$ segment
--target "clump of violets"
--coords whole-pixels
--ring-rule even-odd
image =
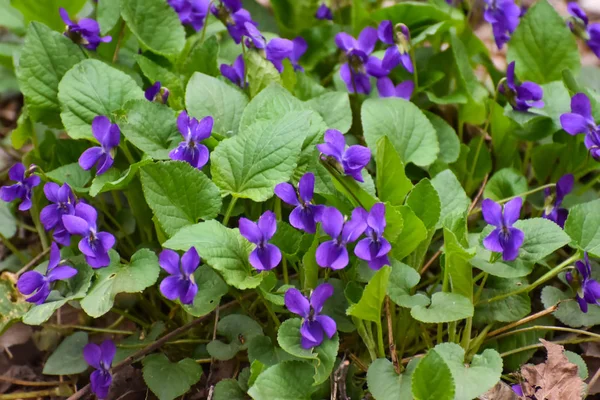
[[[584,254],[584,261],[578,260],[575,265],[577,273],[575,274],[570,271],[566,273],[566,278],[569,283],[576,288],[577,293],[576,296],[577,301],[582,312],[587,313],[589,304],[596,305],[600,305],[600,283],[591,278],[591,266],[587,251]]]
[[[99,345],[93,343],[89,343],[84,347],[83,352],[84,358],[89,365],[96,370],[90,374],[90,382],[91,390],[99,399],[103,399],[107,397],[112,381],[111,368],[114,357],[116,353],[116,346],[112,340],[106,340]]]
[[[516,4],[514,0],[485,0],[486,6],[484,14],[484,19],[491,24],[496,44],[500,50],[509,40],[511,35],[516,29],[519,24],[522,11],[520,7]]]
[[[57,243],[52,243],[50,251],[50,255],[46,273],[45,275],[37,271],[29,271],[21,275],[17,283],[17,287],[22,294],[31,296],[26,299],[29,302],[38,305],[44,304],[51,291],[51,286],[53,282],[69,279],[77,274],[77,270],[71,266],[65,265],[61,265],[60,252]]]
[[[87,263],[93,268],[100,268],[108,266],[110,263],[109,250],[115,245],[115,237],[111,234],[107,232],[97,231],[97,211],[91,206],[80,201],[75,207],[75,215],[63,215],[62,220],[65,227],[68,232],[73,235],[77,235],[82,237],[78,245],[79,249],[84,255]]]
[[[387,20],[381,22],[378,28],[378,36],[381,41],[386,44],[391,45],[386,51],[382,63],[382,67],[386,70],[390,71],[400,64],[410,73],[414,72],[413,64],[409,54],[410,44],[410,34],[407,26],[403,24],[399,24],[394,27],[391,21]]]
[[[320,20],[333,20],[333,14],[331,9],[325,3],[321,3],[314,17]]]
[[[168,99],[170,92],[167,87],[163,87],[160,81],[156,81],[152,86],[145,90],[145,98],[149,101],[155,101],[163,104],[167,104]]]
[[[329,316],[321,314],[324,304],[334,293],[334,289],[332,285],[328,283],[323,283],[315,288],[310,297],[310,301],[302,295],[300,291],[294,288],[288,289],[284,297],[285,304],[289,311],[302,317],[302,323],[300,328],[301,340],[301,346],[305,349],[310,349],[319,345],[323,342],[325,335],[330,339],[335,335],[337,328],[335,321]]]
[[[8,173],[9,179],[17,183],[11,185],[0,187],[0,199],[6,202],[11,202],[18,199],[21,201],[18,208],[22,211],[26,211],[30,209],[32,205],[31,199],[34,187],[38,186],[41,182],[40,176],[30,174],[30,171],[34,170],[30,167],[27,172],[23,163],[17,163],[11,167]]]
[[[574,176],[571,174],[566,174],[557,181],[555,192],[553,196],[550,188],[546,188],[544,191],[546,199],[545,207],[542,216],[542,218],[548,219],[554,222],[563,228],[568,216],[568,210],[560,207],[564,199],[564,197],[572,191],[574,183]]]
[[[561,125],[564,130],[571,135],[584,134],[585,136],[584,144],[594,159],[600,160],[600,130],[596,124],[592,114],[591,102],[585,93],[576,93],[571,100],[571,113],[565,113],[560,116]]]
[[[62,6],[59,10],[60,16],[68,28],[64,35],[70,38],[76,43],[82,44],[87,50],[95,51],[100,44],[101,43],[106,43],[111,42],[112,38],[111,36],[100,37],[100,28],[98,22],[92,19],[86,18],[81,19],[78,23],[73,22],[70,18],[67,11]]]
[[[316,145],[318,150],[322,153],[322,158],[325,162],[329,158],[335,161],[337,169],[345,174],[351,176],[356,180],[360,182],[364,181],[360,171],[368,164],[371,158],[371,152],[369,148],[359,145],[354,145],[346,149],[345,139],[343,135],[340,131],[334,129],[330,129],[326,131],[324,138],[326,143]]]
[[[588,46],[597,57],[600,58],[600,23],[595,23],[589,24],[589,20],[584,10],[575,2],[568,2],[568,11],[572,17],[568,21],[568,25],[572,32],[585,41]]]
[[[377,79],[377,86],[378,92],[380,97],[395,97],[402,98],[409,101],[411,97],[414,90],[414,82],[409,80],[401,83],[395,86],[394,85],[391,79],[387,77]]]
[[[275,194],[283,201],[288,204],[295,207],[291,213],[289,219],[290,224],[295,228],[313,234],[316,232],[316,224],[319,219],[324,206],[312,204],[314,194],[315,178],[314,174],[309,172],[303,175],[299,181],[297,190],[289,183],[281,183],[276,186],[274,190]]]
[[[357,257],[368,262],[369,267],[374,270],[379,270],[385,265],[390,265],[388,254],[391,250],[391,245],[383,236],[386,225],[385,212],[385,204],[381,203],[377,203],[371,209],[366,219],[366,223],[365,238],[359,241],[356,246],[354,251]]]
[[[207,147],[200,142],[207,139],[211,136],[214,121],[211,116],[205,117],[199,121],[192,117],[188,116],[187,111],[182,111],[179,115],[177,121],[178,128],[184,139],[178,146],[169,153],[170,159],[184,161],[198,169],[204,168],[209,159],[209,151]]]
[[[259,219],[257,223],[245,218],[240,218],[239,223],[240,234],[250,242],[256,245],[255,249],[249,254],[249,261],[252,266],[259,271],[270,270],[274,268],[280,263],[282,256],[280,249],[269,242],[275,234],[277,227],[275,214],[271,211],[266,211]]]
[[[70,246],[70,234],[63,225],[62,218],[65,215],[75,215],[76,198],[70,186],[66,182],[61,186],[53,182],[45,183],[44,190],[45,196],[51,203],[43,208],[40,214],[40,220],[44,227],[48,231],[54,229],[53,237],[56,242],[64,246]]]
[[[524,241],[524,232],[512,226],[519,218],[522,205],[522,199],[518,197],[506,203],[504,207],[490,199],[485,199],[482,204],[482,213],[485,221],[489,224],[494,226],[495,228],[483,241],[485,248],[492,252],[502,253],[502,259],[505,261],[511,261],[515,260]]]
[[[199,31],[203,27],[208,12],[209,0],[167,0],[168,4],[176,11],[180,20],[183,25],[191,26],[195,31]]]
[[[244,60],[243,55],[239,55],[236,59],[232,65],[221,64],[220,69],[221,74],[231,82],[239,87],[243,89],[248,85],[245,79],[245,64]]]
[[[93,135],[101,145],[90,148],[83,152],[79,159],[79,164],[83,170],[90,170],[95,164],[97,175],[101,175],[110,169],[113,165],[115,152],[120,142],[120,129],[117,124],[112,124],[107,116],[96,116],[92,122],[92,131]]]
[[[253,21],[250,13],[246,10],[242,8],[242,0],[221,0],[211,3],[210,8],[211,13],[225,25],[230,35],[237,45],[241,42],[244,36],[247,36],[247,31],[245,23],[249,23],[253,25],[257,25],[256,21]]]
[[[517,111],[528,111],[530,107],[539,108],[544,107],[543,96],[543,89],[535,83],[530,81],[520,82],[516,79],[515,72],[515,62],[513,61],[508,65],[506,79],[505,83],[499,87],[500,92],[506,96],[513,109]]]
[[[354,242],[364,233],[367,227],[366,219],[367,215],[366,211],[361,208],[354,209],[350,220],[345,221],[344,217],[340,211],[333,207],[325,207],[321,214],[321,225],[326,234],[333,239],[320,244],[316,251],[316,261],[319,266],[325,268],[330,268],[337,270],[345,268],[349,262],[349,256],[347,248],[347,244]]]
[[[345,83],[349,92],[367,94],[371,93],[371,85],[369,75],[378,78],[388,75],[389,71],[382,67],[382,61],[371,55],[377,42],[377,30],[371,27],[365,27],[357,39],[344,32],[338,33],[335,37],[335,42],[338,48],[344,52],[346,61],[340,68],[340,76]]]
[[[160,291],[168,300],[175,300],[179,298],[182,304],[192,304],[198,291],[198,287],[194,279],[193,275],[200,265],[201,260],[195,248],[191,247],[180,259],[179,254],[171,250],[163,250],[159,256],[159,266],[169,274],[160,284]]]

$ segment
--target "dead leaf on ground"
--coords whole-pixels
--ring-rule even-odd
[[[6,331],[0,335],[0,351],[2,351],[16,345],[25,343],[31,338],[33,331],[31,327],[22,323],[17,323],[12,326]]]
[[[479,400],[519,400],[520,398],[515,393],[512,389],[511,386],[500,380],[494,387],[484,394],[479,397]]]
[[[584,387],[583,382],[578,374],[578,369],[577,365],[570,363],[564,354],[564,347],[544,340],[540,339],[547,351],[547,362],[536,365],[527,364],[522,367],[521,371],[524,381],[521,385],[525,396],[539,400],[581,400]]]

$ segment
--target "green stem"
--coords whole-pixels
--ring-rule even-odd
[[[118,41],[113,54],[112,61],[113,64],[117,62],[118,58],[119,51],[124,37],[126,24],[124,20],[122,20],[119,33]]]
[[[556,184],[552,183],[550,183],[522,193],[503,199],[500,200],[496,203],[501,204],[503,204],[509,202],[509,201],[519,197],[525,197],[543,190],[547,188],[551,188],[556,186]],[[481,212],[481,208],[474,208],[469,214],[469,216],[476,214],[480,212]]]
[[[505,357],[514,354],[525,351],[532,350],[543,347],[545,346],[540,343],[539,344],[535,344],[511,350],[507,352],[499,354],[501,357]],[[551,343],[563,345],[564,344],[575,344],[587,342],[594,342],[599,340],[596,338],[587,338],[583,339],[573,339],[563,340],[551,342]]]
[[[383,338],[383,329],[381,321],[380,321],[376,323],[377,332],[378,352],[380,358],[385,358],[385,350]]]
[[[200,43],[203,43],[205,38],[206,33],[208,24],[208,14],[204,21],[204,24],[202,30],[200,41]],[[210,10],[213,2],[211,0],[208,5],[207,11],[208,10]]]
[[[288,285],[289,283],[288,267],[286,256],[282,257],[282,264],[283,276],[284,284]],[[277,197],[276,196],[275,203],[275,207],[274,205],[276,217],[278,221],[282,221],[282,210],[281,199]]]
[[[414,47],[411,42],[410,49],[411,61],[413,65],[413,69],[414,73],[413,72],[414,78],[414,90],[415,94],[418,91],[419,83],[417,67],[416,62]]]
[[[467,353],[470,346],[471,339],[472,323],[472,317],[468,317],[466,324],[464,332],[463,330],[461,345],[465,351],[465,355]]]
[[[147,329],[151,326],[147,323],[136,317],[132,315],[127,311],[112,307],[112,311],[118,314],[123,316],[133,322]]]
[[[41,242],[42,248],[45,251],[49,246],[48,238],[39,218],[40,214],[37,205],[35,201],[32,201],[31,213],[30,213],[39,237]]]
[[[12,244],[9,239],[7,239],[4,235],[0,234],[0,239],[4,244],[19,260],[21,262],[25,265],[28,261],[28,258],[22,253],[18,250],[16,246]]]
[[[20,399],[39,398],[67,397],[73,393],[67,384],[64,384],[52,389],[44,390],[40,391],[20,392],[16,392],[5,394],[0,394],[0,400],[10,400],[14,399],[16,400]]]
[[[490,339],[494,340],[509,336],[515,334],[532,331],[539,330],[548,330],[566,332],[584,335],[596,338],[598,340],[600,340],[600,335],[592,332],[571,328],[566,327],[546,326],[534,325],[536,326],[532,326],[511,331],[498,335]]]
[[[269,303],[259,291],[260,298],[261,296],[262,301],[265,306],[267,311],[274,323],[277,329],[280,327],[281,323],[278,318],[277,316],[272,309]]]
[[[49,327],[55,329],[71,329],[87,331],[98,333],[115,334],[127,335],[131,335],[135,333],[134,331],[125,330],[121,330],[106,328],[102,328],[92,327],[77,325],[70,325],[48,324],[44,324],[44,326]]]
[[[224,226],[227,226],[228,223],[232,212],[237,201],[238,197],[237,197],[234,195],[233,194],[229,204],[223,219],[223,222],[222,222]]]
[[[136,163],[136,162],[132,154],[128,148],[127,146],[127,142],[123,142],[121,146],[120,147],[124,154],[130,164],[132,164]]]
[[[507,293],[502,294],[491,298],[484,301],[480,304],[485,304],[490,303],[523,293],[527,293],[556,276],[566,267],[576,260],[580,259],[579,253],[575,254],[548,272],[531,284],[520,288],[514,291]]]

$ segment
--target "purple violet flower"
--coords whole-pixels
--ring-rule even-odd
[[[218,5],[211,4],[210,9],[211,13],[225,25],[230,35],[237,45],[242,42],[243,37],[248,35],[245,23],[249,23],[256,26],[256,22],[252,20],[251,14],[247,10],[243,9],[241,0],[220,0]]]
[[[199,267],[201,260],[195,248],[191,247],[180,259],[179,254],[171,250],[163,250],[159,256],[159,266],[169,274],[160,284],[160,290],[167,299],[172,300],[179,298],[182,304],[192,304],[199,288],[195,282],[193,274]]]
[[[284,68],[282,63],[284,59],[289,58],[292,54],[294,48],[294,44],[291,40],[280,38],[274,38],[269,41],[266,47],[266,59],[270,61],[275,67],[279,73],[283,72]]]
[[[209,1],[207,0],[167,0],[168,4],[176,11],[182,24],[191,26],[196,32],[203,28],[208,11]]]
[[[320,20],[333,20],[333,15],[332,11],[325,3],[321,3],[314,17]]]
[[[518,197],[506,203],[504,207],[490,199],[483,200],[482,207],[482,211],[484,219],[487,223],[496,227],[483,241],[485,248],[492,252],[502,253],[502,257],[504,261],[512,261],[516,259],[520,248],[524,240],[524,233],[520,230],[512,226],[519,218],[520,212],[522,205],[522,199]]]
[[[582,134],[586,135],[584,143],[594,159],[600,160],[600,129],[596,124],[592,114],[592,110],[590,101],[586,94],[582,93],[576,93],[571,100],[571,113],[565,113],[560,116],[561,125],[564,130],[571,135]]]
[[[47,199],[52,203],[44,207],[40,214],[40,220],[44,227],[48,231],[54,229],[53,237],[55,241],[64,246],[70,246],[70,235],[64,226],[62,220],[62,216],[67,215],[75,215],[76,198],[70,186],[66,182],[61,186],[53,182],[45,183],[44,190]]]
[[[97,231],[97,211],[91,206],[80,201],[75,208],[75,215],[63,215],[62,220],[65,227],[70,234],[74,235],[78,235],[82,237],[78,245],[79,249],[85,256],[86,262],[93,268],[101,268],[110,265],[110,258],[108,252],[115,244],[115,238],[111,233]]]
[[[337,270],[345,268],[348,264],[349,260],[349,256],[346,245],[357,240],[363,234],[367,228],[367,214],[365,210],[361,208],[354,209],[350,220],[344,222],[344,217],[339,210],[333,207],[325,207],[321,214],[320,222],[323,229],[332,239],[332,240],[320,244],[316,251],[316,260],[318,265],[324,268],[328,267]]]
[[[365,233],[367,237],[359,241],[356,246],[354,252],[358,258],[368,261],[369,267],[374,270],[379,270],[385,265],[390,265],[390,261],[387,254],[391,251],[391,245],[383,236],[386,225],[385,212],[385,204],[381,203],[377,203],[371,209],[366,219],[367,227]]]
[[[340,69],[340,75],[350,93],[359,92],[357,93],[369,94],[371,90],[371,84],[369,79],[369,75],[379,78],[388,75],[389,71],[382,67],[382,61],[375,57],[370,55],[373,51],[377,42],[377,30],[371,27],[365,27],[357,39],[344,32],[338,33],[335,37],[335,42],[338,48],[342,50],[345,54],[347,62],[342,65]]]
[[[500,50],[509,40],[511,35],[515,30],[519,24],[522,11],[520,7],[515,4],[514,0],[485,0],[486,6],[484,17],[485,20],[492,25],[493,32],[496,44]]]
[[[44,303],[48,297],[51,291],[51,284],[56,281],[69,279],[77,274],[77,269],[67,265],[59,266],[60,262],[60,251],[56,243],[52,243],[50,251],[50,255],[46,275],[44,275],[37,271],[29,271],[24,273],[19,279],[17,283],[17,287],[22,294],[27,295],[34,294],[27,299],[28,302],[40,305]]]
[[[516,395],[520,397],[524,396],[522,388],[520,384],[513,384],[515,385],[511,385],[511,388]]]
[[[243,89],[247,86],[247,82],[245,80],[245,64],[244,60],[243,55],[239,55],[231,66],[226,64],[221,64],[220,69],[222,75],[234,84]]]
[[[92,51],[96,50],[100,43],[106,43],[111,42],[112,38],[111,36],[100,37],[100,28],[98,22],[92,19],[86,18],[81,19],[78,23],[73,22],[70,18],[67,11],[62,7],[58,10],[63,21],[67,26],[67,32],[65,32],[65,36],[72,38],[77,43],[81,43],[87,49]]]
[[[360,171],[368,164],[371,158],[371,152],[369,148],[359,145],[354,145],[345,150],[345,139],[343,135],[340,131],[334,129],[330,129],[326,131],[324,138],[326,143],[316,145],[317,149],[322,153],[322,159],[327,160],[327,157],[330,157],[337,162],[339,170],[342,170],[344,174],[351,176],[356,180],[360,182],[364,181]]]
[[[21,199],[21,203],[18,208],[22,211],[26,211],[30,209],[32,205],[31,199],[34,187],[38,186],[41,182],[40,176],[34,175],[26,176],[26,171],[25,166],[21,163],[17,163],[11,167],[8,173],[10,180],[15,181],[15,184],[6,186],[0,187],[0,199],[6,202],[11,202],[17,199]]]
[[[79,164],[83,170],[90,170],[95,164],[97,168],[97,175],[101,175],[110,169],[114,162],[114,153],[120,142],[120,129],[117,124],[112,124],[107,116],[96,116],[92,122],[92,131],[93,135],[101,145],[90,148],[83,152],[79,159]]]
[[[297,37],[292,40],[293,44],[293,48],[289,58],[293,66],[295,71],[303,72],[304,68],[298,64],[300,59],[308,49],[308,45],[305,39],[301,37]]]
[[[294,288],[288,289],[284,297],[285,304],[289,311],[302,317],[302,324],[300,330],[301,338],[301,346],[305,349],[310,349],[319,345],[323,342],[325,334],[330,339],[336,334],[337,328],[336,322],[330,317],[321,314],[324,304],[334,293],[334,289],[332,285],[328,283],[323,283],[315,288],[310,297],[310,301],[302,295],[300,291]]]
[[[584,261],[579,260],[575,264],[577,272],[575,277],[572,271],[567,272],[566,277],[569,284],[576,286],[577,290],[576,298],[582,312],[587,313],[588,309],[588,304],[600,305],[600,283],[591,278],[591,266],[587,251],[584,254]]]
[[[556,185],[555,196],[552,196],[551,189],[547,187],[544,191],[546,199],[546,205],[542,214],[542,218],[548,219],[554,222],[563,229],[568,215],[568,210],[560,207],[565,196],[572,191],[574,183],[574,176],[571,174],[566,174],[558,180]]]
[[[112,340],[106,340],[100,345],[89,343],[84,347],[83,352],[84,358],[88,364],[96,370],[90,375],[91,390],[99,399],[103,399],[107,397],[112,381],[111,368],[114,357],[116,353],[116,346]]]
[[[504,85],[500,86],[500,92],[506,96],[513,109],[519,111],[528,111],[530,107],[540,108],[544,107],[543,96],[543,89],[535,83],[527,81],[519,83],[515,76],[515,62],[513,61],[508,66],[507,70],[506,81]]]
[[[309,172],[303,175],[299,181],[297,191],[290,183],[281,183],[276,186],[274,191],[277,196],[286,203],[295,207],[291,213],[289,219],[290,224],[295,228],[306,232],[312,234],[316,233],[316,224],[319,219],[324,206],[312,204],[314,192],[315,178],[314,174]]]
[[[169,155],[172,160],[178,160],[186,162],[198,169],[202,169],[209,159],[209,151],[207,147],[200,142],[210,137],[212,130],[214,121],[211,116],[205,117],[199,121],[193,117],[189,117],[186,111],[182,111],[178,116],[177,125],[180,132],[185,140],[178,145],[178,147],[171,151]]]
[[[275,214],[271,211],[267,211],[262,214],[257,223],[245,218],[240,218],[239,223],[239,228],[240,234],[257,247],[249,254],[249,262],[254,268],[260,271],[273,269],[280,263],[282,256],[280,249],[272,244],[268,243],[275,233],[277,228],[276,219]]]
[[[582,38],[598,58],[600,58],[600,23],[595,23],[589,24],[589,20],[584,10],[575,2],[568,2],[568,11],[573,17],[568,22],[570,29],[578,36]]]
[[[162,86],[160,81],[157,81],[150,87],[145,91],[145,98],[149,101],[155,101],[163,104],[167,104],[168,98],[170,93],[168,88]]]
[[[266,45],[266,40],[262,34],[255,25],[250,22],[245,22],[244,25],[246,31],[244,36],[247,36],[245,43],[248,48],[255,48],[260,50],[265,49]]]
[[[398,24],[395,28],[390,20],[386,20],[381,22],[378,28],[378,36],[381,41],[386,44],[391,45],[386,51],[382,62],[382,66],[385,70],[390,71],[400,64],[410,73],[414,72],[413,64],[409,54],[410,38],[410,33],[407,26],[403,24]]]
[[[387,77],[377,79],[377,86],[380,97],[398,97],[410,101],[410,99],[414,90],[414,82],[409,80],[402,82],[395,87],[391,79]]]

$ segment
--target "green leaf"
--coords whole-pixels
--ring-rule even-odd
[[[178,64],[179,71],[185,76],[186,83],[192,77],[195,72],[199,72],[207,75],[214,76],[220,75],[218,63],[219,47],[218,39],[216,35],[211,36],[200,42],[202,36],[198,37],[197,35],[189,38],[186,44],[186,47],[179,57]]]
[[[388,136],[384,136],[377,141],[376,161],[377,171],[376,177],[377,181],[376,185],[379,197],[382,201],[390,203],[395,206],[399,206],[403,204],[406,196],[413,188],[412,182],[406,177],[404,165]],[[394,171],[394,174],[385,173],[387,171]]]
[[[314,382],[313,386],[321,385],[327,381],[333,371],[333,368],[336,362],[336,358],[339,350],[339,337],[337,332],[332,339],[325,338],[322,344],[315,349],[318,355],[317,359],[313,363],[315,369]]]
[[[586,363],[582,357],[578,354],[571,351],[565,350],[564,354],[568,360],[570,362],[577,365],[578,369],[578,375],[582,380],[586,380],[588,377],[588,369]]]
[[[30,307],[30,304],[24,301],[24,299],[17,297],[19,296],[18,291],[8,280],[0,279],[0,334],[2,333],[15,322],[21,319],[21,318],[27,311]],[[21,265],[19,262],[19,269]],[[14,298],[16,301],[12,302]]]
[[[0,25],[15,33],[19,35],[25,34],[25,25],[24,21],[23,14],[20,12],[10,4],[10,0],[0,0]]]
[[[379,324],[381,323],[381,310],[383,302],[387,293],[386,291],[391,270],[390,266],[384,266],[371,278],[365,289],[359,302],[350,306],[347,311],[347,314],[364,320],[375,322]]]
[[[217,327],[217,332],[219,336],[224,336],[229,341],[226,343],[219,340],[214,340],[207,344],[207,350],[211,356],[219,360],[227,360],[231,359],[240,351],[246,350],[249,344],[255,337],[263,335],[263,331],[260,325],[250,317],[243,315],[232,314],[225,317],[220,320]]]
[[[185,31],[174,9],[166,3],[160,0],[121,0],[121,14],[128,27],[137,38],[143,46],[156,53],[164,56],[171,57],[178,55],[183,50],[185,43]]]
[[[278,247],[284,255],[292,256],[296,255],[300,248],[304,234],[290,225],[290,224],[280,220],[281,221],[277,221],[277,229],[270,242]]]
[[[513,134],[515,127],[513,121],[504,114],[504,110],[498,103],[494,102],[490,104],[491,109],[490,114],[490,126],[492,138],[492,149],[496,164],[496,168],[514,167],[519,168],[521,164],[521,160],[518,147],[518,140]],[[533,160],[536,148],[542,147],[541,145],[534,147],[532,154],[532,160]],[[537,170],[534,162],[534,168],[537,178]],[[539,181],[545,181],[544,178]]]
[[[248,103],[248,100],[245,94],[231,85],[215,78],[201,73],[194,73],[188,83],[186,91],[186,106],[190,115],[196,118],[202,118],[209,115],[213,117],[214,121],[214,131],[226,137],[230,137],[238,134],[238,129],[243,112]]]
[[[253,246],[241,236],[238,229],[230,229],[225,227],[217,221],[211,220],[183,228],[163,244],[163,247],[177,250],[186,251],[193,245],[205,263],[220,273],[228,284],[242,290],[257,287],[262,281],[264,274],[252,275],[252,269],[248,263],[248,256]]]
[[[142,371],[144,380],[153,393],[157,396],[159,400],[171,400],[184,394],[195,384],[199,381],[202,374],[202,367],[193,360],[189,358],[185,358],[176,363],[171,363],[165,354],[152,354],[145,357],[142,361],[143,366]]]
[[[438,160],[448,164],[455,162],[458,158],[460,153],[460,142],[454,129],[443,119],[437,115],[425,110],[424,113],[436,131],[440,149]]]
[[[85,371],[88,367],[88,365],[83,357],[83,349],[88,342],[88,334],[84,332],[76,332],[64,339],[44,364],[43,374],[48,375],[65,375],[78,374]]]
[[[427,229],[430,229],[435,227],[439,220],[441,211],[441,204],[437,192],[431,183],[429,179],[423,179],[417,183],[407,198],[406,203],[417,216],[424,224]]]
[[[391,20],[393,24],[404,23],[412,30],[416,28],[429,25],[438,22],[446,20],[450,18],[450,14],[441,7],[432,3],[424,3],[413,1],[406,1],[392,6],[379,9],[372,14],[372,18],[376,21]],[[445,10],[452,11],[449,7]]]
[[[394,208],[401,213],[403,222],[403,227],[400,234],[393,244],[392,251],[394,258],[401,260],[413,252],[418,247],[421,242],[427,238],[427,229],[424,224],[416,215],[409,206],[399,206]]]
[[[336,129],[344,133],[348,132],[352,124],[352,113],[348,93],[338,92],[327,92],[306,102],[314,110],[320,114],[329,129]]]
[[[441,227],[443,222],[456,211],[465,212],[469,206],[471,201],[465,192],[455,175],[451,170],[444,170],[435,176],[431,181],[439,196],[441,203],[440,223],[436,226]]]
[[[459,240],[452,231],[444,227],[443,229],[445,264],[445,269],[448,273],[450,280],[453,293],[459,294],[469,299],[473,298],[473,279],[472,268],[469,261],[475,254],[475,249],[467,249],[462,246]]]
[[[128,100],[144,99],[144,93],[130,76],[98,60],[88,59],[76,65],[68,71],[60,82],[58,96],[62,111],[61,118],[69,136],[75,139],[87,139],[94,140],[91,131],[92,120],[99,115],[106,115],[114,121],[116,112],[121,109]]]
[[[318,355],[311,349],[306,349],[301,346],[301,338],[300,329],[302,321],[300,318],[291,318],[282,323],[277,332],[277,341],[281,348],[288,353],[296,357],[304,359],[316,359]]]
[[[413,318],[425,323],[440,323],[456,321],[467,318],[472,317],[474,313],[473,305],[467,297],[454,293],[447,293],[439,292],[432,295],[431,304],[428,308],[421,305],[414,306],[411,310],[411,314]]]
[[[250,98],[254,98],[259,93],[273,83],[281,84],[282,82],[280,74],[270,61],[267,60],[257,52],[251,51],[246,53],[245,60],[247,79],[249,83],[249,88]]]
[[[238,383],[235,379],[223,379],[216,384],[214,388],[213,397],[214,400],[245,400],[246,398],[245,392],[241,389]]]
[[[485,187],[484,194],[484,198],[490,198],[495,201],[497,201],[515,196],[525,192],[528,190],[527,180],[520,172],[512,168],[505,168],[496,172],[490,179]]]
[[[401,160],[405,163],[412,162],[419,166],[426,166],[432,164],[438,156],[439,148],[436,131],[429,121],[417,106],[406,100],[395,98],[367,99],[362,106],[361,115],[365,139],[369,147],[376,153],[376,142],[383,136],[388,136],[394,147],[398,152]]]
[[[491,276],[488,279],[480,297],[480,301],[476,308],[475,320],[479,323],[486,324],[496,322],[511,322],[516,321],[528,315],[531,311],[531,300],[528,294],[524,293],[519,295],[514,295],[501,300],[488,303],[484,301],[500,295],[510,293],[528,284],[525,278],[517,279],[519,278],[508,279]]]
[[[56,183],[61,184],[67,183],[76,191],[85,191],[84,188],[91,178],[91,172],[82,169],[78,163],[74,163],[70,164],[67,164],[46,173],[46,176]]]
[[[16,234],[17,228],[16,219],[6,202],[0,202],[0,234],[8,239],[12,238]]]
[[[170,93],[168,102],[176,109],[183,108],[184,92],[184,84],[182,81],[181,77],[146,57],[140,54],[135,54],[134,58],[141,70],[151,83],[160,82],[162,86],[168,89]]]
[[[89,191],[90,196],[94,197],[101,193],[116,190],[122,190],[126,188],[137,175],[138,170],[145,165],[149,164],[153,161],[149,159],[144,159],[136,163],[130,165],[128,169],[121,173],[117,169],[113,168],[101,175],[97,175],[92,182]]]
[[[296,359],[297,358],[280,348],[275,347],[270,337],[266,336],[257,336],[249,342],[248,349],[248,358],[251,364],[256,360],[267,366],[271,366],[279,363],[285,361]]]
[[[120,18],[120,8],[121,0],[105,0],[98,3],[96,8],[97,18],[98,24],[100,25],[101,33],[105,36],[116,25]]]
[[[586,313],[582,312],[575,298],[575,293],[570,289],[564,292],[557,288],[550,286],[546,286],[542,291],[541,299],[545,309],[560,303],[557,310],[553,314],[556,318],[564,324],[571,327],[576,328],[584,326],[592,326],[600,324],[600,307],[591,305]]]
[[[262,92],[252,99],[248,105],[243,111],[239,125],[241,130],[245,130],[258,121],[273,121],[284,118],[288,113],[310,110],[308,102],[302,102],[291,94],[288,90],[277,84],[274,84],[269,86]]]
[[[577,44],[575,38],[570,32],[562,17],[556,11],[546,0],[541,0],[529,9],[526,15],[522,18],[509,43],[507,57],[509,62],[516,61],[516,75],[522,80],[529,80],[541,84],[561,79],[563,69],[569,69],[575,73],[580,69],[580,59]]]
[[[490,262],[491,256],[491,252],[480,246],[477,250],[475,257],[470,260],[471,265],[494,276],[505,278],[514,278],[523,277],[529,275],[533,269],[534,263],[524,261],[518,258],[516,260],[508,262],[502,261],[501,259],[494,262]]]
[[[392,268],[387,289],[387,293],[392,301],[396,304],[402,307],[411,308],[418,305],[425,306],[429,305],[430,301],[426,295],[419,293],[411,295],[411,290],[417,285],[420,280],[420,275],[415,269],[405,264],[392,260]]]
[[[199,219],[209,220],[217,216],[222,206],[222,202],[219,191],[209,178],[201,171],[184,162],[172,161],[152,164],[144,166],[141,170],[141,180],[146,200],[165,232],[169,235],[173,235],[183,227],[197,223]]]
[[[367,384],[370,392],[376,400],[413,400],[411,386],[411,381],[413,373],[419,362],[419,359],[413,359],[408,365],[405,371],[399,375],[396,372],[392,363],[386,359],[381,358],[374,361],[369,367],[367,373]]]
[[[500,379],[503,364],[500,355],[494,350],[488,349],[479,354],[475,355],[469,365],[464,363],[465,353],[464,349],[460,345],[453,343],[440,343],[432,350],[439,355],[450,369],[456,387],[455,396],[455,400],[470,400],[479,396],[491,389]]]
[[[88,315],[96,318],[101,316],[108,312],[112,308],[114,301],[116,295],[120,293],[134,293],[143,291],[146,288],[151,286],[157,281],[160,269],[158,263],[158,259],[155,253],[147,249],[140,249],[132,257],[129,265],[120,265],[118,261],[118,255],[111,257],[111,265],[107,267],[96,270],[97,278],[87,294],[81,301],[81,306]]]
[[[565,224],[564,230],[571,238],[576,245],[581,249],[588,252],[593,255],[600,256],[600,229],[597,228],[600,226],[600,200],[593,201],[576,205],[569,210],[569,215]]]
[[[69,39],[60,33],[53,31],[45,25],[33,21],[29,26],[24,45],[21,51],[17,73],[19,81],[19,88],[27,99],[28,106],[33,108],[51,113],[59,113],[58,93],[59,83],[68,70],[85,58],[82,50]],[[58,8],[52,11],[58,14]]]
[[[188,313],[195,317],[199,317],[211,313],[219,304],[220,300],[228,291],[228,286],[218,274],[212,269],[205,265],[201,265],[194,274],[194,279],[198,286],[198,292],[194,299],[193,304],[189,305],[182,305],[182,308]]]
[[[555,251],[569,243],[571,238],[555,223],[549,220],[541,218],[531,218],[526,220],[520,220],[515,223],[514,227],[523,231],[525,236],[524,242],[519,251],[519,259],[528,262],[538,262]]]
[[[341,295],[339,296],[332,296],[325,304],[323,308],[322,313],[329,316],[335,320],[339,332],[343,332],[347,333],[357,330],[352,321],[346,314],[346,310],[348,309],[349,305],[348,301],[345,296]],[[331,278],[327,281],[334,287],[334,293],[343,293],[345,289],[345,285],[340,279]],[[305,262],[303,266],[307,266]],[[314,258],[314,252],[313,254],[313,260]]]
[[[273,196],[273,189],[278,183],[285,182],[289,180],[296,166],[301,147],[310,126],[311,112],[289,113],[284,120],[258,122],[240,132],[237,136],[223,141],[212,154],[211,172],[215,183],[221,188],[224,193],[240,198],[249,198],[257,202],[265,201]]]
[[[73,19],[86,3],[86,0],[47,0],[43,1],[31,0],[11,0],[10,4],[22,13],[26,23],[33,21],[38,21],[47,25],[57,31],[62,31],[65,25],[60,16],[58,11],[60,7],[64,7]]]
[[[271,367],[262,372],[247,392],[255,400],[310,400],[313,390],[313,377],[314,371],[313,366],[307,363],[298,361],[291,361],[278,364]]]
[[[319,0],[307,0],[299,2],[292,0],[273,0],[271,4],[274,12],[278,27],[286,37],[293,37],[306,29],[314,26],[314,22],[315,14],[320,3]]]
[[[432,349],[427,354],[418,364],[412,376],[412,393],[415,398],[419,400],[455,400],[456,385],[451,370],[440,355],[436,351]]]

